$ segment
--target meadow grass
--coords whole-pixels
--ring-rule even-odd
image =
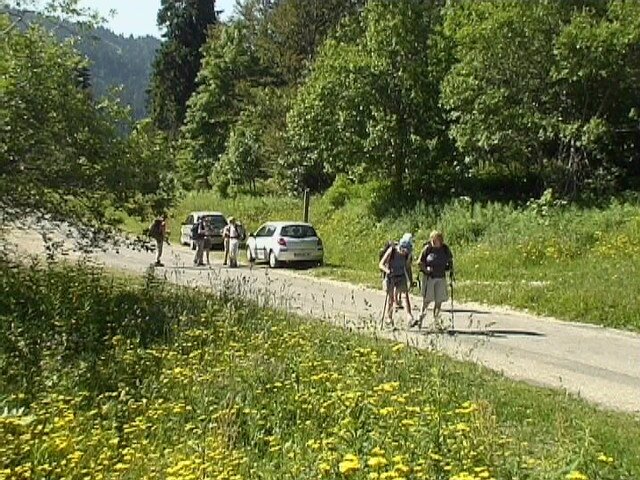
[[[329,277],[379,287],[378,252],[388,239],[398,239],[405,232],[413,233],[417,245],[416,256],[433,228],[441,229],[455,256],[457,280],[456,299],[504,305],[564,319],[597,324],[611,327],[640,331],[640,206],[635,202],[614,202],[604,207],[582,208],[543,198],[526,206],[494,203],[475,203],[463,198],[442,206],[421,204],[410,210],[384,213],[374,206],[375,196],[367,187],[338,185],[321,197],[314,197],[311,202],[310,219],[323,239],[326,253],[325,267],[312,270],[313,275]],[[173,213],[172,238],[177,241],[180,221],[192,210],[217,210],[237,216],[251,231],[267,220],[300,220],[302,216],[302,200],[290,197],[263,197],[241,196],[224,200],[213,192],[189,193]]]
[[[464,480],[497,479],[628,480],[640,478],[640,457],[636,454],[640,433],[639,417],[602,411],[561,393],[512,382],[481,367],[385,341],[355,335],[319,322],[308,321],[271,309],[261,309],[231,296],[215,297],[203,291],[170,286],[149,275],[142,281],[114,278],[91,266],[45,266],[26,268],[2,262],[0,266],[0,407],[0,479],[148,478],[185,479],[435,479]]]

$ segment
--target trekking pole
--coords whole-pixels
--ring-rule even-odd
[[[382,315],[380,325],[380,327],[381,331],[384,327],[384,321],[385,315],[387,308],[388,300],[389,296],[387,292],[385,290],[385,300],[382,312]]]
[[[449,276],[451,293],[451,302],[450,306],[451,320],[451,328],[453,329],[455,328],[454,313],[454,309],[453,305],[454,299],[454,278],[453,271],[451,271]]]

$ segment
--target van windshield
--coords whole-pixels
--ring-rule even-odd
[[[313,227],[306,225],[289,225],[281,227],[280,235],[284,237],[293,238],[300,238],[317,237],[316,232]]]

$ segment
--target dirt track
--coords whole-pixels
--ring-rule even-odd
[[[502,309],[472,304],[454,304],[455,328],[445,333],[436,331],[429,323],[420,330],[408,330],[402,312],[395,317],[399,330],[379,329],[384,297],[383,292],[334,281],[311,278],[300,272],[243,265],[237,269],[223,268],[218,255],[210,268],[196,268],[192,266],[192,252],[184,247],[166,247],[163,259],[167,267],[156,269],[156,273],[175,283],[218,289],[232,288],[239,294],[307,316],[311,316],[334,322],[342,326],[410,344],[420,348],[437,348],[455,358],[477,362],[514,379],[565,390],[606,408],[640,413],[640,335],[588,325],[563,322]],[[91,256],[107,267],[142,273],[148,269],[154,258],[152,253],[127,249],[110,250]],[[43,244],[40,236],[31,232],[13,231],[9,237],[25,252],[38,255],[43,253]],[[451,315],[448,311],[443,314],[444,325],[450,324]],[[414,308],[419,307],[419,298],[414,298]]]

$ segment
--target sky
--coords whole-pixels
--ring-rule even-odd
[[[85,7],[89,7],[97,11],[102,15],[108,18],[105,26],[110,29],[119,34],[139,36],[150,35],[159,37],[160,33],[156,24],[156,16],[160,6],[160,0],[81,0],[80,4]],[[216,9],[224,11],[222,17],[223,19],[227,18],[232,12],[235,4],[235,0],[216,0]],[[107,17],[111,9],[116,10],[116,14],[112,17]]]

